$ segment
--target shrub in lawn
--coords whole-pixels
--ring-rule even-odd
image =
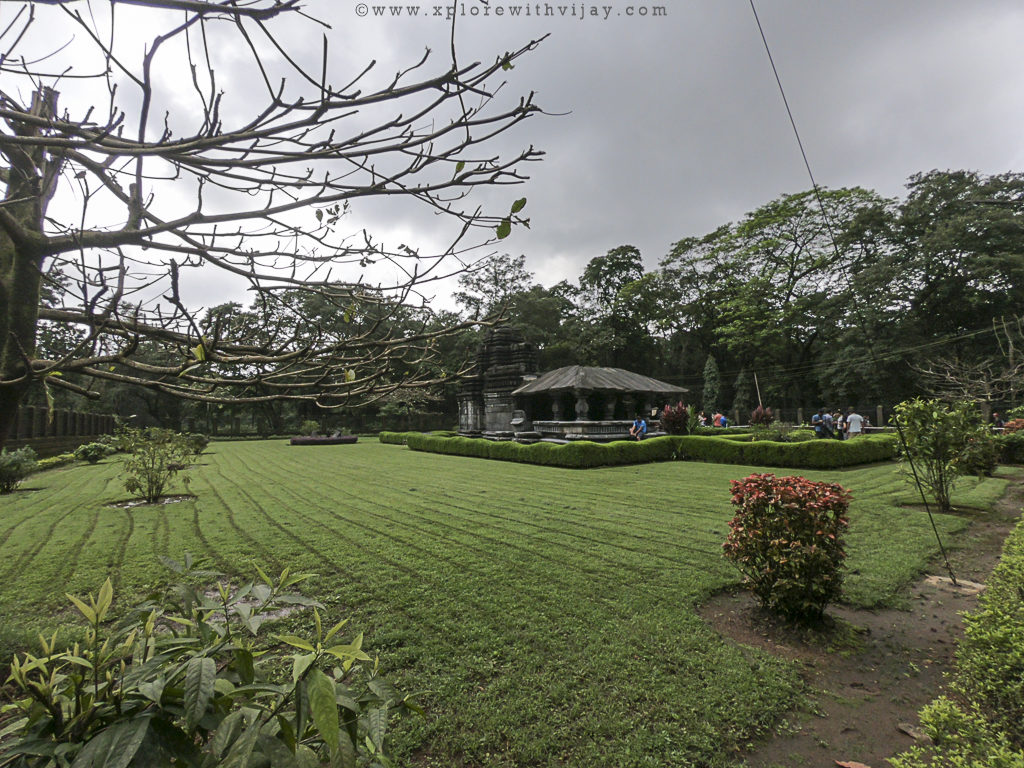
[[[894,418],[899,420],[907,447],[900,446],[903,460],[913,458],[919,477],[942,511],[951,510],[950,495],[958,476],[975,472],[979,462],[984,462],[986,456],[991,455],[992,435],[982,420],[974,403],[966,401],[951,403],[917,398],[896,405]]]
[[[0,764],[22,766],[246,766],[389,765],[386,734],[389,718],[414,706],[378,673],[377,663],[362,648],[361,634],[342,642],[343,621],[324,631],[315,602],[286,590],[309,577],[284,571],[278,579],[261,578],[236,590],[221,582],[214,598],[196,585],[196,579],[209,580],[219,575],[177,566],[184,579],[166,597],[134,606],[121,622],[108,621],[114,599],[110,579],[87,601],[68,596],[88,623],[83,642],[58,650],[56,638],[44,639],[40,655],[25,654],[12,660],[10,680],[15,695],[0,752]],[[308,636],[280,635],[275,646],[255,648],[256,637],[269,612],[298,605],[314,608],[315,629]]]
[[[300,434],[308,436],[316,436],[319,430],[319,423],[314,420],[304,420],[300,426]]]
[[[206,435],[201,433],[183,433],[182,438],[192,453],[197,456],[202,454],[208,446],[210,442],[210,438]]]
[[[759,406],[751,412],[749,419],[749,424],[753,426],[766,428],[771,425],[774,420],[774,415],[771,408],[765,408],[761,405],[757,405]]]
[[[14,451],[0,450],[0,494],[8,494],[13,492],[27,476],[37,469],[37,455],[29,446]]]
[[[107,445],[97,442],[93,442],[78,446],[74,452],[74,457],[80,461],[85,461],[91,464],[95,464],[110,453]]]
[[[192,448],[182,435],[166,429],[152,427],[141,430],[131,430],[124,439],[131,449],[123,462],[124,487],[131,493],[140,494],[148,503],[153,503],[159,499],[177,473],[186,468],[195,460]],[[188,476],[183,476],[183,483],[188,486]]]
[[[723,547],[725,557],[736,565],[764,607],[791,620],[802,621],[820,619],[826,606],[841,595],[845,549],[843,536],[848,525],[846,514],[850,499],[849,493],[839,485],[813,482],[801,477],[776,477],[770,474],[754,474],[742,480],[732,482],[732,503],[738,510],[730,525],[731,531]]]
[[[689,410],[682,402],[678,402],[676,406],[666,405],[663,410],[660,421],[662,429],[667,433],[671,435],[684,435],[689,433],[691,420]]]

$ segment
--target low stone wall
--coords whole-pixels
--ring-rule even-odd
[[[52,418],[48,409],[34,406],[21,406],[18,411],[17,421],[13,426],[6,444],[7,448],[12,450],[27,446],[31,447],[42,458],[56,455],[73,450],[79,445],[89,442],[101,435],[114,433],[115,417],[110,415],[59,409],[53,411]]]

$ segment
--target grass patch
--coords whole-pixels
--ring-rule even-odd
[[[29,484],[40,490],[5,497],[0,515],[0,624],[42,624],[67,605],[63,594],[95,590],[109,574],[119,596],[138,594],[167,578],[156,557],[192,551],[228,573],[249,574],[255,562],[275,571],[286,565],[320,574],[307,591],[329,606],[329,619],[348,617],[405,690],[426,690],[427,718],[402,721],[396,733],[400,755],[424,765],[548,766],[638,766],[729,765],[739,745],[774,726],[801,695],[802,683],[794,666],[722,640],[699,619],[693,607],[713,592],[738,583],[738,575],[720,555],[730,517],[729,484],[757,467],[680,462],[614,467],[587,472],[422,453],[369,440],[356,445],[297,450],[280,441],[216,443],[203,455],[204,464],[190,469],[192,501],[127,510],[105,506],[124,497],[116,461],[34,474]],[[853,491],[846,600],[858,605],[889,604],[937,550],[926,516],[898,506],[907,488],[892,464],[852,469],[798,472],[812,479],[839,482]],[[936,516],[946,537],[968,524],[961,516]]]

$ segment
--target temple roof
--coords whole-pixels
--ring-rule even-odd
[[[556,369],[522,385],[513,391],[511,395],[528,395],[567,390],[630,392],[639,393],[683,393],[689,391],[684,388],[622,369],[606,367],[588,367],[575,365]]]

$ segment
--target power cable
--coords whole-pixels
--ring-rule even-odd
[[[799,148],[828,232],[837,259],[837,263],[841,263],[841,257],[829,216],[826,210],[816,182],[780,77],[753,0],[749,0],[751,9],[760,34]],[[906,456],[945,564],[947,571],[954,586],[958,584],[936,524],[902,427],[898,417],[894,412],[892,419],[902,447]],[[864,318],[859,306],[855,301],[854,309],[858,316],[858,322],[867,336],[870,329]],[[869,343],[868,348],[875,369],[879,370],[879,361],[874,350],[874,345]]]

